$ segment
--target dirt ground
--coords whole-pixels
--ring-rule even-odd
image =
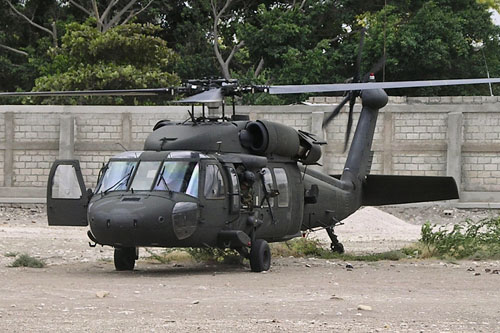
[[[500,261],[475,262],[467,261],[452,262],[407,259],[395,262],[384,261],[368,263],[298,258],[273,258],[271,271],[264,273],[252,273],[248,266],[235,266],[183,263],[160,264],[144,259],[148,254],[144,250],[134,272],[115,272],[112,261],[112,248],[89,248],[85,229],[66,227],[48,227],[43,207],[20,209],[0,207],[0,331],[13,332],[117,331],[136,332],[249,331],[284,332],[437,332],[500,332],[500,275],[492,273],[500,268]],[[384,208],[385,212],[368,210],[353,218],[350,227],[346,224],[339,236],[348,250],[357,247],[357,251],[375,252],[386,249],[386,243],[412,241],[421,222],[408,220],[418,211],[397,212],[395,208]],[[42,269],[8,267],[13,261],[13,253],[25,253],[43,259],[48,265]],[[444,213],[440,206],[432,217],[432,207],[420,208],[427,218],[437,218]],[[455,212],[474,219],[492,213],[487,211]],[[385,215],[388,211],[397,215],[393,220]],[[447,215],[440,224],[454,219]],[[379,225],[379,229],[373,229],[373,224]]]

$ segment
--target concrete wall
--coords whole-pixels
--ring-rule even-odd
[[[421,98],[391,97],[388,105],[381,111],[373,145],[374,154],[372,174],[449,175],[455,177],[460,187],[462,202],[500,202],[500,99],[496,97],[437,97]],[[124,150],[121,146],[131,150],[141,150],[145,139],[157,121],[163,119],[182,121],[188,118],[187,106],[156,107],[52,106],[0,106],[0,200],[7,201],[12,197],[31,198],[44,198],[47,178],[51,163],[57,158],[80,158],[85,180],[88,187],[94,186],[100,166],[113,155]],[[283,123],[299,129],[315,133],[329,142],[323,147],[322,170],[332,174],[341,172],[346,156],[342,152],[348,113],[342,112],[323,132],[321,125],[325,114],[332,110],[339,97],[316,97],[309,100],[313,105],[239,107],[238,113],[249,114],[251,119],[266,119]],[[360,105],[355,106],[355,125],[359,115]]]

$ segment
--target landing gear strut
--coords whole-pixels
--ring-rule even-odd
[[[331,227],[327,227],[326,230],[332,242],[330,246],[332,252],[335,252],[340,254],[344,253],[344,248],[343,244],[339,242],[337,235],[336,236],[333,230],[333,226]]]
[[[114,248],[114,258],[115,270],[120,271],[133,270],[135,265],[135,261],[138,257],[138,253],[137,248],[133,247],[126,247],[122,248]]]

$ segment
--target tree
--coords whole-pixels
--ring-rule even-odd
[[[449,1],[445,0],[420,1],[420,6],[389,6],[375,13],[364,13],[358,19],[369,27],[366,44],[365,71],[371,65],[368,61],[379,58],[385,49],[387,58],[385,77],[387,81],[486,77],[482,52],[477,52],[473,46],[479,42],[483,43],[486,56],[491,65],[498,64],[498,48],[500,29],[492,24],[487,6],[480,4],[474,0]],[[489,94],[488,86],[461,86],[414,89],[404,89],[390,93],[408,95],[432,95]]]
[[[151,25],[127,24],[116,26],[102,33],[95,26],[95,22],[90,21],[84,24],[72,23],[66,27],[67,31],[63,38],[61,47],[51,49],[51,63],[43,68],[43,75],[36,80],[34,91],[52,90],[118,89],[166,87],[179,84],[179,78],[170,72],[172,65],[176,58],[175,53],[166,46],[166,42],[154,35],[159,31],[159,27]],[[114,103],[118,104],[137,103],[134,99],[107,97],[82,97],[69,99],[71,103],[88,104],[99,104]],[[49,99],[52,104],[60,99]]]
[[[82,3],[76,0],[68,0],[69,3],[82,11],[87,15],[94,18],[96,23],[97,29],[101,32],[105,32],[111,28],[120,25],[127,24],[132,19],[141,13],[149,7],[154,0],[149,0],[145,5],[141,4],[142,1],[130,0],[126,3],[122,3],[118,0],[107,0],[106,2],[95,0],[86,1],[86,3]]]

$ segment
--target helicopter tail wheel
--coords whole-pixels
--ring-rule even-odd
[[[265,240],[261,239],[256,239],[252,244],[250,252],[250,264],[252,272],[260,272],[269,270],[271,262],[271,253],[270,248],[268,244]]]
[[[345,252],[343,244],[339,242],[335,243],[332,243],[331,246],[331,251],[334,252],[341,254],[343,254]]]
[[[123,248],[114,248],[114,258],[115,270],[120,271],[133,270],[135,265],[135,261],[137,257],[137,251],[135,247],[127,247]]]

